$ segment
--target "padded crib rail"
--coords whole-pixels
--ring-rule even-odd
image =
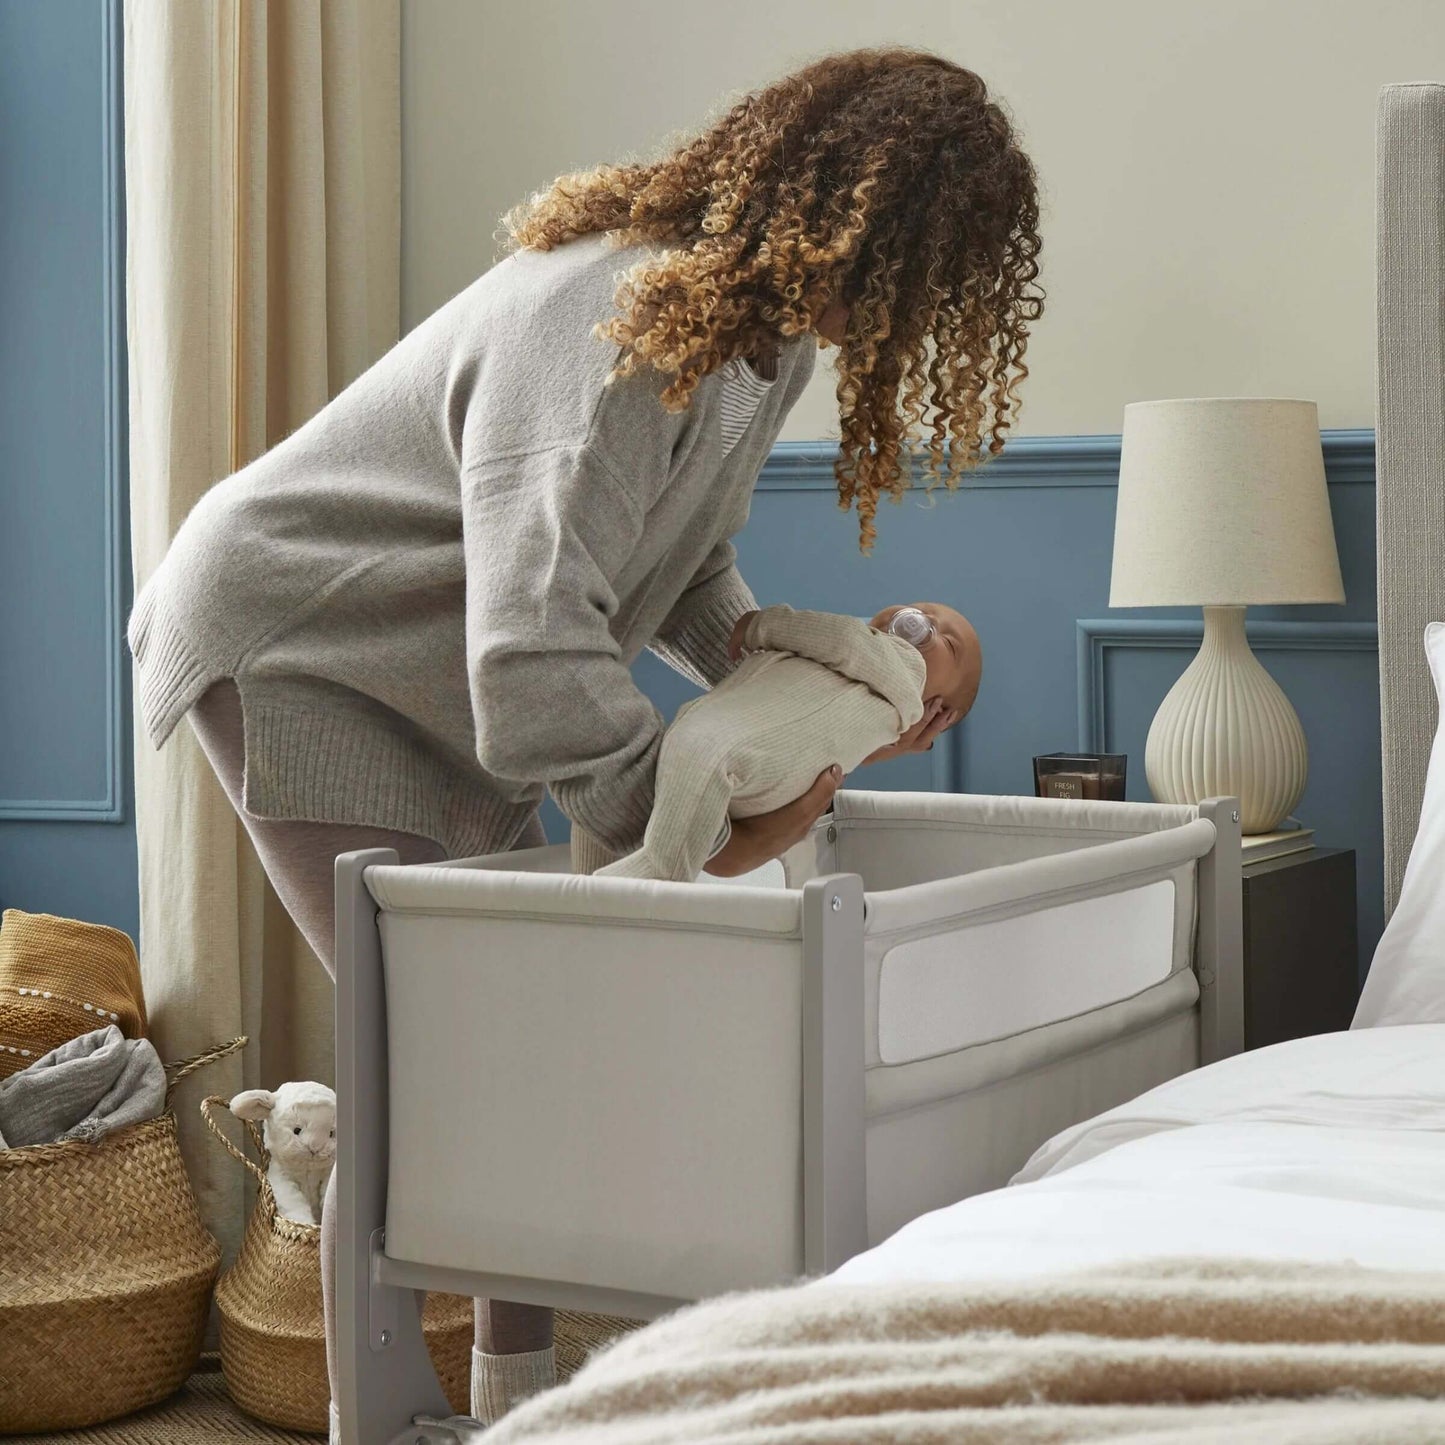
[[[865,1014],[867,1062],[871,1071],[883,1066],[888,1079],[869,1077],[870,1102],[886,1108],[913,1106],[956,1092],[959,1078],[977,1088],[1061,1056],[1078,1046],[1078,1020],[1092,1019],[1098,1043],[1194,1006],[1198,994],[1194,973],[1196,864],[1216,847],[1219,832],[1211,821],[1195,818],[1179,826],[1067,852],[1048,854],[979,872],[867,894],[865,930]],[[984,1055],[998,1071],[996,1079],[979,1073]]]
[[[1214,823],[1198,817],[1182,825],[1070,852],[1019,862],[966,875],[882,891],[868,897],[867,929],[870,934],[952,923],[966,915],[977,922],[986,917],[1003,917],[1024,910],[1032,912],[1095,893],[1102,884],[1121,891],[1208,855],[1216,844],[1217,832]]]
[[[993,833],[1013,831],[1068,835],[1082,833],[1122,838],[1181,826],[1201,816],[1198,806],[1067,799],[1043,799],[1026,796],[921,792],[841,790],[834,798],[834,821],[841,826],[914,825],[975,829]]]
[[[601,879],[544,872],[509,872],[485,867],[451,868],[435,866],[374,865],[365,871],[366,886],[377,903],[387,913],[484,916],[528,916],[596,925],[672,927],[747,935],[798,936],[802,927],[802,898],[798,891],[747,886],[713,887],[624,879]]]
[[[1020,863],[1184,828],[1200,819],[1202,806],[1188,806],[958,794],[854,792],[846,789],[835,796],[833,814],[820,824],[809,841],[788,853],[784,866],[793,885],[818,874],[847,871],[862,876],[870,893],[889,891],[929,881],[959,878]]]

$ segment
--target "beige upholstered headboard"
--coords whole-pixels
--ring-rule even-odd
[[[1419,816],[1427,761],[1436,720],[1435,700],[1421,639],[1428,622],[1445,619],[1445,84],[1388,85],[1380,94],[1377,139],[1377,537],[1386,914],[1393,910]]]

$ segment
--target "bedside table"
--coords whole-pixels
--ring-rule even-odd
[[[1242,866],[1245,1049],[1251,1049],[1288,1039],[1349,1028],[1358,993],[1355,853],[1348,850],[1317,848]]]

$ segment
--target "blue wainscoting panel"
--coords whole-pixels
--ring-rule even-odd
[[[121,638],[129,598],[125,494],[122,120],[120,5],[114,0],[45,5],[3,0],[0,9],[0,374],[0,587],[0,904],[109,922],[134,934],[137,921],[134,833],[129,821],[129,684]]]

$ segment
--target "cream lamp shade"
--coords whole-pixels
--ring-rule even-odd
[[[1341,602],[1344,594],[1329,505],[1316,405],[1308,400],[1205,398],[1134,403],[1125,408],[1110,603],[1114,607],[1200,605],[1204,610],[1204,634],[1199,653],[1161,704],[1146,741],[1145,771],[1152,793],[1161,802],[1196,804],[1211,796],[1239,798],[1243,832],[1268,833],[1286,820],[1305,789],[1308,759],[1303,731],[1292,705],[1249,649],[1245,628],[1245,606]]]
[[[1317,407],[1310,401],[1242,398],[1209,398],[1138,402],[1125,407],[1110,603],[1114,607],[1185,605],[1267,605],[1344,602],[1344,594],[1325,481]]]

